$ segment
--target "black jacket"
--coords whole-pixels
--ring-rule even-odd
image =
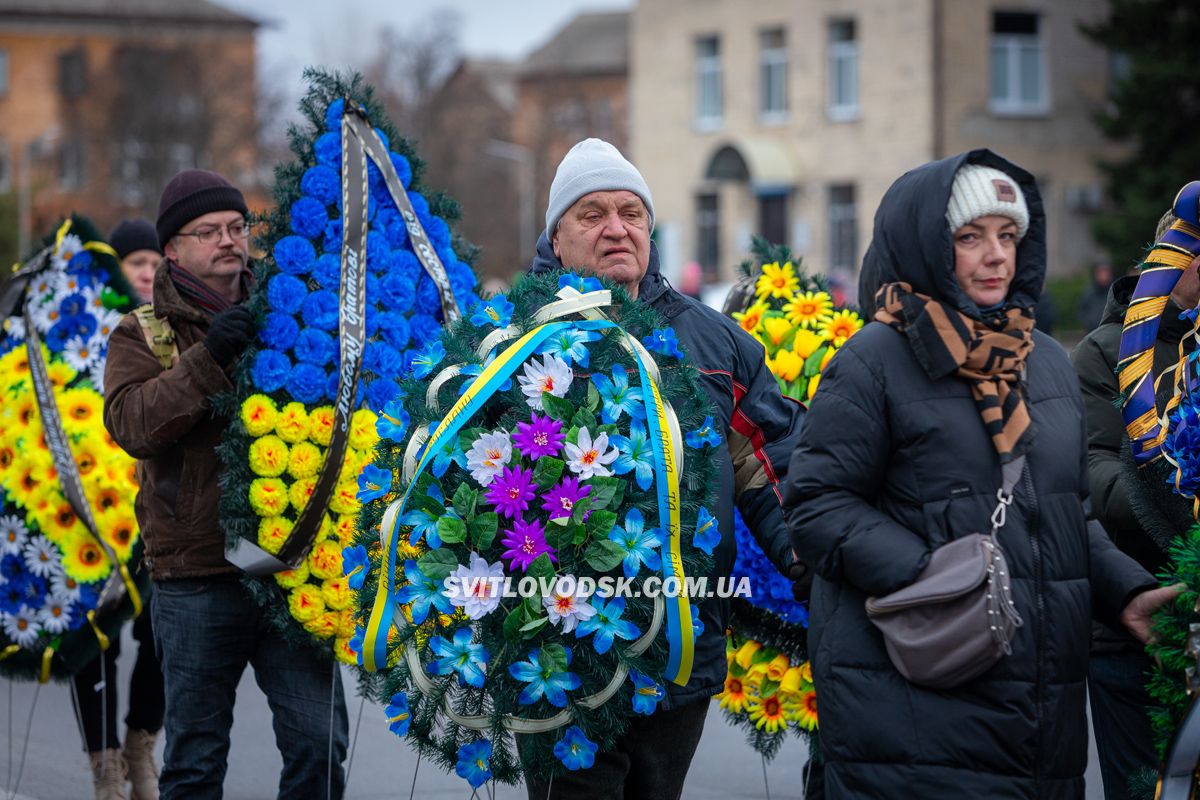
[[[879,633],[865,616],[864,601],[908,585],[919,575],[934,548],[972,532],[987,531],[1001,481],[1001,466],[966,382],[952,376],[934,380],[921,368],[905,335],[874,321],[846,343],[826,369],[790,466],[785,504],[798,556],[816,570],[810,620],[810,644],[820,713],[828,798],[1082,798],[1086,756],[1085,681],[1092,612],[1112,621],[1135,592],[1155,585],[1152,577],[1086,524],[1086,436],[1080,391],[1065,351],[1039,331],[1027,361],[1027,396],[1036,437],[1000,539],[1009,559],[1016,605],[1024,620],[1013,641],[1013,652],[981,677],[953,690],[932,691],[909,684],[892,666]],[[1045,266],[1045,221],[1040,197],[1031,175],[983,149],[923,166],[901,177],[883,197],[864,266],[862,300],[869,305],[879,284],[901,280],[978,318],[980,311],[959,287],[953,271],[953,245],[944,215],[954,174],[967,159],[1001,168],[1020,184],[1031,213],[1030,228],[1019,248],[1009,302],[1031,308],[1040,295]]]
[[[672,288],[660,273],[657,250],[652,243],[648,271],[639,285],[638,301],[651,305],[675,331],[689,362],[701,371],[703,385],[716,411],[715,420],[723,438],[717,457],[720,465],[716,515],[722,539],[714,551],[714,567],[709,589],[715,589],[715,577],[730,576],[736,555],[733,515],[734,502],[765,553],[784,574],[795,560],[780,503],[780,489],[790,456],[798,439],[804,412],[802,405],[782,396],[765,362],[765,349],[729,318]],[[684,688],[668,684],[668,701],[675,706],[712,696],[722,690],[726,676],[725,631],[729,621],[729,599],[713,597],[700,604],[700,617],[705,629],[696,646],[692,677]],[[544,233],[539,240],[530,273],[563,268]]]

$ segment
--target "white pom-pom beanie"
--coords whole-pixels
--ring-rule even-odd
[[[562,215],[581,198],[592,192],[627,190],[639,196],[648,211],[650,231],[654,225],[654,211],[651,193],[641,173],[612,144],[597,138],[588,138],[574,145],[559,165],[551,185],[545,221],[547,237],[552,239],[557,225]]]
[[[1028,230],[1030,217],[1025,198],[1017,182],[1001,170],[978,164],[967,164],[960,168],[956,173],[946,213],[946,218],[951,232],[978,218],[991,215],[1006,216],[1016,222],[1018,239],[1022,239]]]

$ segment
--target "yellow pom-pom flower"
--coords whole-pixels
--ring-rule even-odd
[[[372,451],[379,438],[375,427],[378,417],[374,412],[364,408],[354,412],[350,426],[349,445],[356,450],[365,451]]]
[[[354,633],[350,636],[338,636],[335,641],[334,652],[336,659],[340,662],[352,666],[358,665],[358,655],[350,646],[350,640]]]
[[[259,525],[257,539],[258,545],[265,551],[272,554],[278,553],[291,531],[294,523],[285,517],[277,516],[263,518]]]
[[[321,406],[309,412],[310,434],[311,440],[322,447],[327,447],[331,439],[334,422],[334,412],[332,406]]]
[[[290,589],[308,582],[309,576],[309,571],[307,562],[302,562],[296,569],[279,572],[274,575],[277,584],[286,589]]]
[[[334,527],[334,531],[337,540],[347,546],[352,543],[357,531],[357,516],[350,514],[346,514],[338,517]]]
[[[81,583],[91,583],[106,578],[111,571],[112,565],[98,542],[86,533],[72,536],[61,545],[63,568],[68,575]]]
[[[290,444],[307,440],[310,434],[311,426],[308,415],[302,403],[292,402],[284,406],[279,413],[275,425],[276,434],[284,441]]]
[[[336,635],[338,620],[338,614],[327,611],[312,619],[304,622],[304,628],[310,633],[320,639],[327,639],[332,638]]]
[[[774,298],[790,298],[799,287],[799,281],[790,262],[786,262],[782,265],[775,263],[763,264],[762,269],[762,274],[756,282],[756,294],[759,299]]]
[[[814,329],[829,318],[832,313],[833,306],[832,299],[827,292],[803,292],[796,295],[791,302],[785,305],[783,309],[788,318],[794,325]]]
[[[298,480],[312,477],[317,475],[321,467],[323,456],[322,449],[308,441],[298,441],[290,449],[287,471],[289,475]]]
[[[283,473],[287,467],[289,456],[289,448],[278,436],[268,435],[257,439],[252,442],[249,451],[249,461],[251,469],[255,474],[264,477],[277,477]]]
[[[818,331],[822,336],[833,341],[834,347],[840,347],[854,334],[863,327],[863,320],[857,313],[847,310],[843,310],[836,313],[822,324]]]
[[[324,602],[319,588],[311,584],[303,584],[290,590],[288,598],[289,609],[293,618],[303,623],[317,618],[325,612]]]
[[[342,576],[342,559],[341,552],[343,548],[341,544],[332,540],[326,540],[317,543],[309,554],[308,561],[311,576],[322,581]]]
[[[349,587],[347,578],[343,576],[322,581],[322,595],[327,608],[339,611],[346,608],[353,598],[353,592]]]
[[[242,405],[240,415],[241,420],[248,434],[253,437],[265,436],[274,430],[278,412],[276,402],[264,394],[254,394],[247,398]]]
[[[251,482],[249,492],[249,499],[252,510],[260,517],[276,517],[281,515],[287,510],[289,503],[289,494],[287,485],[279,478],[258,478]]]
[[[316,481],[316,477],[309,477],[295,481],[288,489],[288,494],[289,500],[298,513],[302,512],[307,505],[314,489]]]
[[[355,480],[341,480],[335,487],[330,499],[330,510],[341,515],[356,514],[360,506],[357,497],[358,488]]]
[[[340,611],[338,617],[338,626],[336,635],[339,637],[344,637],[348,638],[354,635],[356,627],[356,621],[355,612],[353,607],[347,607]]]

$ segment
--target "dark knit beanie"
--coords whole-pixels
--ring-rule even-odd
[[[119,259],[123,259],[131,253],[141,250],[152,250],[161,256],[162,252],[155,227],[148,221],[143,219],[125,219],[118,223],[109,236],[109,242],[116,252]]]
[[[169,181],[161,196],[156,226],[159,244],[164,248],[167,242],[185,225],[192,220],[209,213],[219,211],[238,211],[244,215],[249,212],[242,192],[217,173],[205,170],[192,169],[180,172]]]

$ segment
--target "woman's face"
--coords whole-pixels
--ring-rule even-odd
[[[1006,216],[990,215],[975,219],[953,232],[956,277],[965,294],[981,308],[996,306],[1006,299],[1016,268],[1017,224]]]
[[[135,251],[127,255],[121,262],[122,272],[141,302],[151,302],[153,294],[153,283],[154,273],[161,259],[160,255],[152,250],[145,249]]]

